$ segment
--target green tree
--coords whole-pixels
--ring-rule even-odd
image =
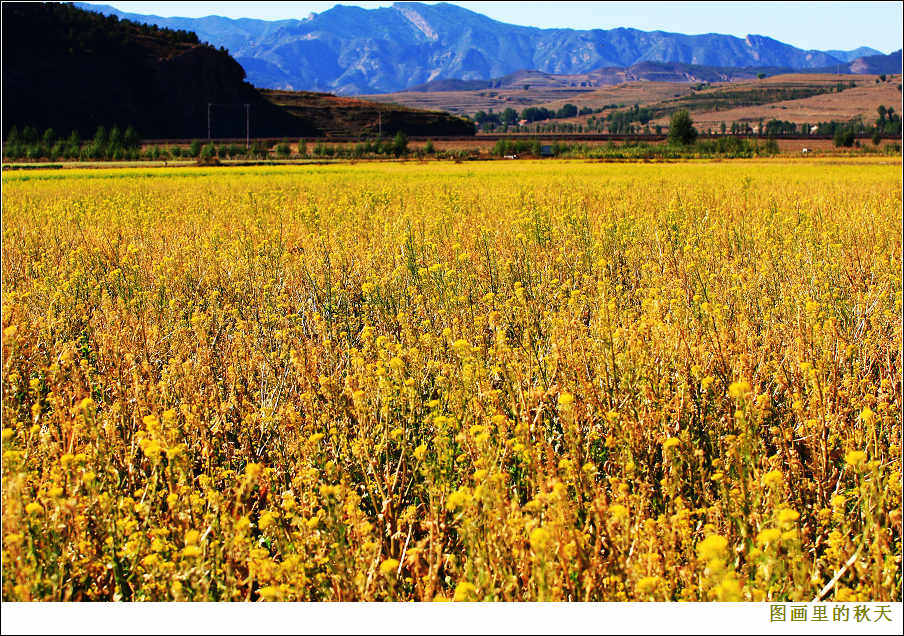
[[[108,142],[109,138],[108,134],[104,126],[100,125],[97,129],[95,134],[94,139],[95,146],[102,148],[106,146]]]
[[[136,129],[131,125],[127,127],[123,137],[123,144],[125,148],[132,149],[137,149],[140,145],[140,138]]]
[[[837,127],[835,131],[833,140],[835,147],[852,147],[854,140],[854,133],[848,128]]]
[[[674,113],[671,118],[669,127],[668,140],[670,144],[688,145],[693,144],[697,137],[698,133],[687,110],[679,110]]]
[[[12,126],[3,145],[2,155],[10,159],[16,159],[22,156],[23,151],[23,146],[17,128]]]
[[[114,126],[110,131],[109,140],[109,145],[111,148],[111,150],[119,150],[123,145],[123,136],[121,131],[118,126]]]
[[[78,157],[81,146],[81,140],[77,130],[72,130],[70,135],[66,143],[66,153],[67,157],[74,159]]]
[[[392,152],[397,156],[407,153],[408,137],[403,131],[398,131],[393,140],[392,147]]]
[[[29,125],[25,126],[21,134],[21,141],[28,145],[37,143],[38,139],[38,133],[36,129]]]
[[[201,142],[196,139],[191,142],[189,149],[190,156],[195,157],[199,157],[201,150]]]
[[[578,113],[578,109],[576,105],[569,103],[567,103],[560,108],[556,113],[556,118],[570,118],[576,116]]]
[[[435,149],[434,144],[432,140],[427,140],[426,144],[424,149],[425,153],[431,155],[435,153]]]

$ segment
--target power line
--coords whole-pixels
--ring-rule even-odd
[[[246,142],[246,148],[250,147],[250,112],[251,104],[247,103],[243,104],[227,103],[217,103],[207,102],[207,131],[208,143],[212,143],[212,111],[213,107],[239,108],[243,109],[244,115],[244,123]]]

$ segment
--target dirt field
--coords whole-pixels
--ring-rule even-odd
[[[699,128],[717,127],[723,122],[746,122],[775,119],[797,123],[814,123],[822,121],[846,121],[860,116],[869,123],[877,117],[876,109],[880,105],[891,106],[900,111],[901,93],[898,89],[900,82],[900,75],[896,79],[882,83],[868,83],[836,93],[828,93],[800,99],[717,111],[695,112],[692,117]],[[668,122],[668,117],[663,117],[655,121],[663,125]]]
[[[687,107],[693,112],[699,111],[698,120],[705,125],[771,118],[798,122],[837,119],[849,119],[858,115],[874,113],[879,104],[893,105],[900,103],[901,95],[896,88],[901,81],[900,76],[893,76],[885,83],[877,84],[875,75],[787,74],[757,80],[711,83],[700,91],[691,83],[635,81],[599,88],[590,88],[534,85],[528,90],[518,88],[436,92],[404,92],[381,95],[368,95],[361,98],[383,102],[392,102],[406,106],[464,114],[473,114],[479,110],[500,112],[509,106],[519,111],[528,106],[543,106],[556,109],[567,103],[598,108],[613,104],[654,108]],[[857,87],[830,93],[789,100],[781,96],[781,90],[803,93],[835,88],[839,84],[847,85],[853,81]],[[588,116],[556,121],[562,123],[583,123]],[[748,103],[770,101],[772,94],[779,97],[772,103]]]
[[[372,101],[394,103],[414,108],[446,111],[457,114],[473,114],[480,110],[488,111],[492,109],[498,112],[510,107],[520,111],[527,107],[557,101],[570,101],[575,104],[597,91],[592,89],[539,87],[527,90],[519,89],[483,89],[475,91],[419,92],[404,92],[388,94],[364,95],[360,98]]]

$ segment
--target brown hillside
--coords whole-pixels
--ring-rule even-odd
[[[825,121],[846,121],[862,115],[866,121],[874,119],[879,104],[896,107],[901,101],[901,76],[889,76],[886,82],[877,83],[874,75],[796,74],[787,74],[756,80],[708,84],[700,90],[684,85],[636,82],[608,88],[583,95],[578,99],[550,101],[541,105],[556,110],[569,100],[576,105],[597,108],[612,103],[635,104],[653,110],[655,116],[650,125],[667,124],[672,113],[680,109],[688,109],[699,128],[717,128],[721,123],[744,122],[774,119],[802,123]],[[584,124],[590,116],[554,120],[560,123]],[[675,89],[671,95],[666,94],[665,88],[671,86]]]
[[[327,136],[352,136],[375,135],[382,130],[384,137],[402,131],[409,135],[461,136],[474,134],[473,124],[449,113],[411,108],[394,104],[380,103],[322,93],[302,91],[260,90],[261,94],[270,102],[297,117],[310,122]]]

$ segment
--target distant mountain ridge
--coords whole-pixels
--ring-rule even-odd
[[[880,56],[885,55],[881,52],[872,48],[863,46],[849,51],[837,50],[828,50],[823,52],[841,61],[852,62],[858,58],[870,56]]]
[[[201,40],[226,47],[245,69],[250,83],[263,88],[327,91],[343,94],[382,93],[400,91],[438,79],[487,80],[527,69],[556,74],[578,74],[605,67],[626,68],[646,61],[732,68],[768,67],[800,70],[845,66],[866,54],[880,53],[867,47],[846,51],[803,50],[762,35],[749,35],[745,38],[718,34],[690,35],[622,28],[608,30],[544,29],[506,24],[455,5],[403,2],[372,10],[340,5],[302,20],[280,20],[232,19],[214,16],[202,18],[170,18],[125,13],[108,6],[79,3],[82,8],[169,28],[195,31]]]
[[[867,74],[896,74],[902,72],[902,51],[898,50],[888,55],[876,55],[863,57],[853,60],[848,66],[850,73]]]

